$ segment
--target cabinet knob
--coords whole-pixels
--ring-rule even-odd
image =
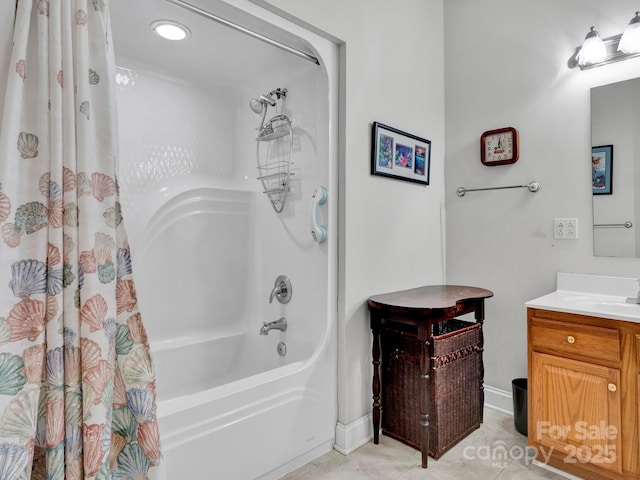
[[[576,340],[574,339],[576,338],[570,335],[566,337],[566,339],[569,344],[574,344]]]
[[[609,391],[614,392],[618,389],[617,388],[615,384],[611,383],[609,383],[608,386]]]

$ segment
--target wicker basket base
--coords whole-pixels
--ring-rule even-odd
[[[482,341],[481,324],[454,320],[436,325],[439,330],[433,333],[433,356],[431,360],[431,390],[429,394],[430,404],[429,455],[436,459],[470,433],[478,428],[482,422],[483,392]],[[416,333],[405,326],[387,322],[383,327],[381,336],[382,360],[382,433],[420,450],[420,372],[419,368],[420,348]]]

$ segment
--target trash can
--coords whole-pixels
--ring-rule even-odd
[[[520,433],[526,436],[528,433],[528,420],[527,397],[527,378],[517,378],[512,380],[513,408],[515,429]]]

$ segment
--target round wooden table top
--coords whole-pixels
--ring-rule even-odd
[[[396,308],[412,310],[427,310],[448,309],[454,307],[460,302],[467,300],[489,298],[493,296],[493,292],[482,288],[468,286],[452,285],[429,285],[406,290],[375,295],[369,297],[368,304],[370,308]]]

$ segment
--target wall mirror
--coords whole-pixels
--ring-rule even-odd
[[[591,88],[591,125],[594,255],[614,257],[640,257],[640,77],[617,83]]]

